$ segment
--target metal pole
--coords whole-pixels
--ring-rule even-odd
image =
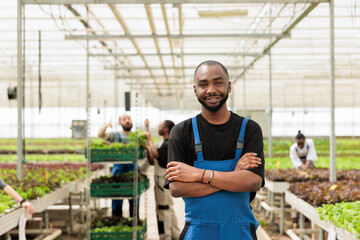
[[[269,119],[268,138],[268,148],[269,158],[271,158],[273,157],[272,140],[272,103],[272,69],[271,48],[269,51]]]
[[[118,111],[118,81],[119,81],[116,76],[117,76],[118,72],[118,70],[115,70],[114,73],[115,73],[114,78],[114,102],[115,100],[114,107],[115,108],[114,115],[115,113],[114,119],[116,120],[115,123],[116,123],[115,126],[115,131],[117,131],[119,118]]]
[[[336,181],[336,150],[335,123],[335,69],[334,36],[334,0],[329,0],[330,20],[330,76],[330,100],[331,106],[330,104],[331,116],[331,120],[330,145],[330,181]]]
[[[18,0],[18,7],[17,11],[18,11],[17,19],[18,23],[17,36],[17,78],[18,82],[17,87],[17,99],[18,121],[17,144],[17,178],[20,179],[22,178],[22,166],[23,152],[22,133],[23,129],[22,128],[22,124],[23,92],[23,78],[22,45],[22,11],[23,5],[22,0]]]
[[[279,228],[281,236],[284,232],[284,228],[285,214],[285,193],[280,193],[280,224]]]
[[[138,212],[138,201],[137,203],[138,195],[138,170],[139,172],[138,163],[138,154],[139,144],[137,132],[139,127],[139,98],[138,92],[136,92],[135,95],[135,144],[134,155],[134,177],[133,182],[134,180],[133,197],[133,238],[131,239],[136,240],[137,238],[137,232]]]
[[[268,138],[268,148],[269,158],[271,158],[273,157],[272,136],[272,62],[271,47],[268,52],[269,60],[269,119]],[[269,22],[269,31],[271,35],[271,26],[272,4],[270,7],[269,15],[270,13]],[[270,41],[271,43],[271,39],[270,37]]]
[[[86,225],[87,233],[86,231],[87,240],[90,240],[90,220],[91,216],[90,203],[90,193],[91,171],[91,141],[90,124],[91,98],[89,86],[89,73],[90,69],[89,62],[90,57],[89,56],[89,40],[87,40],[86,43],[86,97],[86,101],[87,123],[87,135],[86,139],[87,149],[87,165],[86,198]],[[87,10],[87,18],[89,17],[88,8]],[[87,34],[89,34],[89,31],[87,31]]]

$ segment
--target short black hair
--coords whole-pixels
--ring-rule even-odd
[[[295,138],[298,140],[305,139],[305,137],[301,132],[301,130],[299,130],[298,133]]]
[[[169,129],[169,134],[171,130],[175,125],[174,122],[170,120],[165,120],[164,123],[165,127]]]
[[[213,60],[209,60],[205,61],[199,64],[196,68],[194,72],[194,78],[195,76],[195,75],[200,66],[204,65],[211,66],[217,65],[221,67],[227,76],[229,77],[229,75],[228,71],[224,65],[217,61]]]

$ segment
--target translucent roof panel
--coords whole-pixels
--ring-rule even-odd
[[[86,85],[87,55],[89,57],[91,105],[99,106],[106,101],[108,106],[122,106],[124,91],[139,92],[139,96],[153,106],[163,109],[197,109],[199,105],[194,95],[192,86],[194,69],[200,62],[211,59],[222,62],[229,70],[234,95],[231,105],[236,109],[265,109],[269,107],[269,81],[271,69],[273,107],[328,107],[330,99],[330,58],[329,3],[319,3],[292,3],[295,1],[272,1],[277,3],[216,3],[205,1],[201,4],[193,4],[165,1],[149,4],[133,0],[138,4],[80,4],[81,0],[38,0],[37,3],[50,2],[59,4],[26,4],[24,10],[25,106],[38,106],[39,73],[41,77],[41,87],[43,106],[81,107],[86,105]],[[360,97],[355,94],[360,88],[359,78],[360,50],[360,17],[353,0],[335,1],[335,72],[336,106],[360,107]],[[17,102],[7,100],[7,88],[17,86],[17,1],[2,1],[0,11],[0,106],[15,107]]]

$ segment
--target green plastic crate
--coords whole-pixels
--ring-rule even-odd
[[[135,157],[134,149],[130,148],[110,149],[98,149],[94,148],[96,149],[91,149],[91,162],[106,162],[121,161],[134,161],[134,155]],[[143,148],[139,148],[138,151],[138,159],[141,159],[146,157],[146,150]],[[87,157],[87,149],[85,149],[85,157]]]
[[[90,191],[91,197],[129,197],[133,196],[133,191],[134,183],[91,183],[90,186]],[[142,181],[138,183],[138,192],[137,194],[139,195],[144,191],[149,188],[149,179],[147,178]]]
[[[94,233],[96,232],[92,231],[90,233],[91,240],[132,240],[133,238],[133,233],[131,232],[117,232],[107,233],[103,232],[99,233]],[[146,219],[143,226],[140,230],[137,231],[137,240],[141,240],[145,239],[145,234],[147,230],[147,226]]]

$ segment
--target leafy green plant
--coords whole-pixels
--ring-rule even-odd
[[[356,201],[354,202],[344,202],[333,204],[325,204],[321,207],[317,208],[317,211],[320,215],[321,220],[329,221],[333,222],[336,227],[340,228],[344,228],[348,231],[354,234],[356,238],[360,238],[360,201]]]
[[[133,230],[132,223],[133,225],[133,218],[126,218],[115,216],[111,216],[113,217],[98,217],[91,220],[91,227],[93,232],[98,233],[107,232],[105,233],[124,232],[132,232]],[[139,232],[144,224],[144,220],[138,220],[137,225],[137,229]]]
[[[25,156],[26,163],[27,162],[77,162],[82,163],[80,162],[85,162],[85,159],[84,154],[50,154],[52,155],[44,154],[29,154]],[[0,155],[0,163],[13,163],[17,162],[17,155],[15,154],[3,154],[5,155]]]
[[[24,199],[34,199],[41,198],[67,183],[80,179],[84,179],[86,175],[86,171],[85,164],[70,164],[59,163],[55,164],[28,164],[24,165],[23,174],[23,178],[20,180],[16,178],[16,164],[0,164],[0,175],[4,181],[11,185]],[[13,199],[2,191],[0,193],[0,214],[5,212],[7,209],[11,209],[15,203]],[[97,164],[98,165],[91,165],[96,168],[101,165]]]

